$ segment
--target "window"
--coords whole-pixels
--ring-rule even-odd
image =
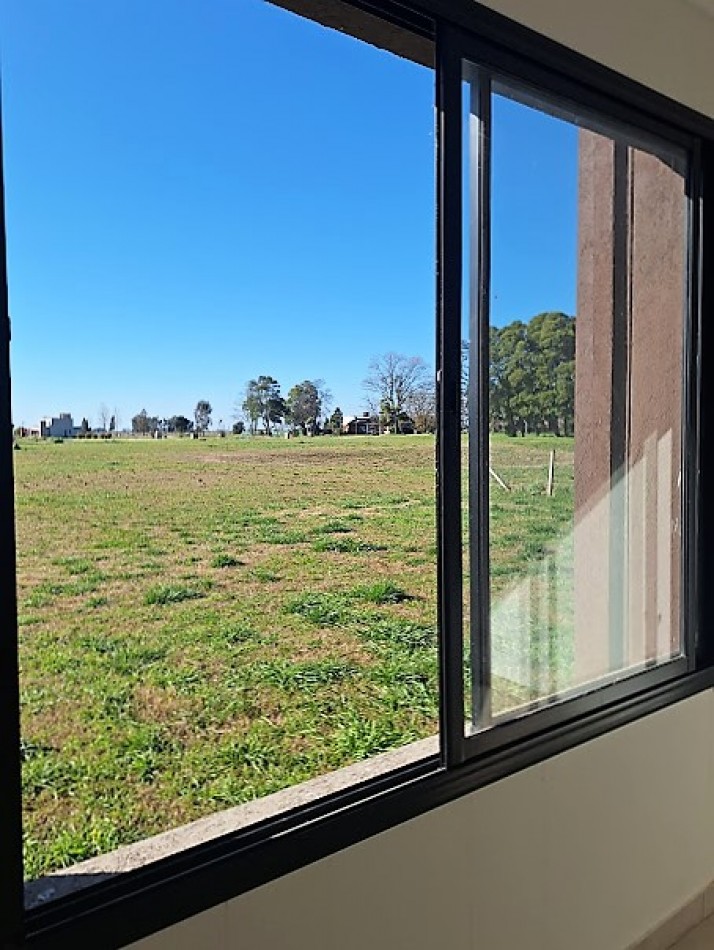
[[[690,408],[696,400],[697,292],[697,142],[652,122],[595,110],[577,88],[501,57],[470,54],[469,43],[458,38],[447,49],[441,64],[444,111],[442,166],[450,215],[442,221],[444,377],[442,447],[442,525],[448,530],[441,563],[453,605],[444,620],[446,660],[447,759],[457,762],[486,754],[571,716],[693,672],[696,668],[693,540],[695,536],[696,469],[685,462],[698,440]]]
[[[150,38],[163,7],[121,2],[92,9],[17,8],[10,23],[9,90],[6,98],[9,280],[16,320],[12,370],[17,443],[15,459],[25,878],[30,906],[115,869],[117,847],[135,868],[148,861],[141,843],[204,818],[203,840],[226,831],[229,808],[240,827],[250,813],[268,817],[325,793],[318,779],[334,772],[344,786],[439,750],[434,530],[434,198],[433,69],[256,0],[240,5],[192,4],[174,18],[158,52]],[[270,54],[276,60],[259,93],[242,99],[256,68]],[[40,52],[32,40],[41,23],[52,37]],[[66,138],[47,134],[54,120],[72,129]],[[169,852],[186,847],[173,836]],[[209,816],[224,814],[212,832]]]
[[[692,473],[683,471],[682,420],[686,397],[682,369],[689,331],[687,256],[689,155],[683,147],[578,114],[577,109],[464,64],[467,203],[468,291],[468,368],[463,398],[468,418],[468,537],[470,644],[470,712],[466,730],[474,736],[488,728],[649,670],[668,676],[691,668],[684,632],[683,544],[686,538],[684,488]],[[531,298],[531,320],[510,319]]]
[[[698,332],[710,294],[702,265],[712,214],[702,200],[714,130],[711,123],[473,6],[457,25],[393,3],[292,0],[285,6],[419,63],[428,62],[436,42],[437,172],[436,536],[440,667],[440,755],[422,755],[255,822],[23,911],[17,642],[5,640],[0,751],[9,768],[2,806],[6,889],[0,897],[2,938],[39,946],[60,939],[99,946],[107,933],[125,943],[713,683],[703,624],[702,574],[708,534],[699,443],[708,431],[701,387],[708,353]],[[14,578],[13,464],[20,464],[8,439],[0,448],[3,554]],[[404,686],[399,714],[412,723],[425,670],[399,653],[384,668]],[[419,409],[403,413],[396,389],[371,417],[354,417],[354,438],[372,439],[370,427],[404,429]],[[0,422],[10,426],[9,353],[3,339]],[[339,203],[348,185],[340,182],[333,197],[327,168],[315,197]],[[425,628],[402,606],[410,650]],[[2,587],[10,615],[15,615],[15,586],[6,574]],[[399,242],[371,266],[394,270]],[[334,597],[316,607],[344,613],[352,604]],[[338,264],[316,261],[317,274],[328,284]],[[414,522],[414,540],[423,546],[430,516]],[[229,569],[231,552],[215,550],[215,571]],[[386,479],[408,490],[404,471],[391,468]],[[315,667],[302,664],[312,690],[319,691]],[[376,621],[365,640],[378,641],[386,628]],[[143,746],[135,761],[152,769]],[[290,673],[285,663],[270,666],[274,675]],[[349,590],[367,582],[350,572]],[[308,554],[305,572],[319,570]],[[10,156],[12,125],[4,129]],[[317,634],[303,649],[319,649]],[[203,541],[221,535],[218,523]]]

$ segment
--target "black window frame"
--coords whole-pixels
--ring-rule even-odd
[[[347,6],[436,43],[437,165],[437,299],[439,406],[437,511],[442,753],[379,778],[111,879],[25,912],[23,896],[19,695],[9,352],[5,242],[0,250],[1,323],[0,330],[0,425],[7,433],[0,443],[0,595],[4,622],[0,646],[0,837],[3,887],[0,891],[0,944],[4,947],[119,947],[148,935],[375,834],[714,685],[714,638],[707,629],[711,605],[712,493],[705,490],[712,480],[701,449],[712,433],[707,365],[712,365],[712,343],[702,330],[714,315],[714,197],[714,121],[469,0],[341,0]],[[610,119],[686,144],[692,156],[691,309],[694,332],[688,341],[688,371],[694,374],[684,425],[695,437],[685,442],[683,462],[693,478],[685,497],[692,542],[686,553],[690,611],[684,628],[690,661],[673,676],[669,665],[639,674],[482,735],[474,745],[463,736],[463,701],[454,685],[462,682],[460,597],[455,596],[454,577],[461,583],[460,441],[455,438],[460,410],[461,286],[461,61],[466,57],[484,68],[585,106]],[[285,5],[308,9],[312,0],[290,0]]]

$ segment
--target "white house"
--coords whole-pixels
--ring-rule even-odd
[[[69,438],[74,436],[77,430],[74,425],[71,413],[60,413],[58,417],[45,417],[41,419],[38,428],[31,430],[32,434],[36,434],[44,438],[50,437]]]

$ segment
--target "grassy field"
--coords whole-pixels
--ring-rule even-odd
[[[24,441],[15,456],[16,472],[26,869],[29,878],[431,734],[437,730],[437,688],[433,438],[421,436],[372,438],[65,441],[61,443]],[[532,596],[543,561],[572,518],[572,441],[541,438],[511,440],[496,437],[492,463],[514,491],[493,490],[494,590],[499,597],[526,578]],[[544,494],[548,450],[558,447],[558,487],[553,499]],[[559,662],[567,663],[567,649],[558,647]]]

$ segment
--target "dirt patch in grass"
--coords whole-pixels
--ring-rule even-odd
[[[192,721],[194,717],[196,704],[193,700],[170,689],[166,689],[146,684],[142,684],[136,687],[133,693],[132,704],[132,711],[139,722],[170,724],[174,737],[183,742],[190,740],[193,734]]]
[[[366,463],[379,465],[379,454],[371,450],[362,451],[351,445],[349,452],[321,451],[311,452],[307,446],[303,452],[267,451],[257,452],[246,450],[240,452],[205,455],[198,457],[187,457],[183,460],[194,464],[197,460],[202,464],[214,464],[243,465],[247,467],[266,466],[273,468],[283,466],[293,469],[307,465],[314,467],[316,463],[329,468],[335,465],[343,465],[347,462],[351,467]]]

